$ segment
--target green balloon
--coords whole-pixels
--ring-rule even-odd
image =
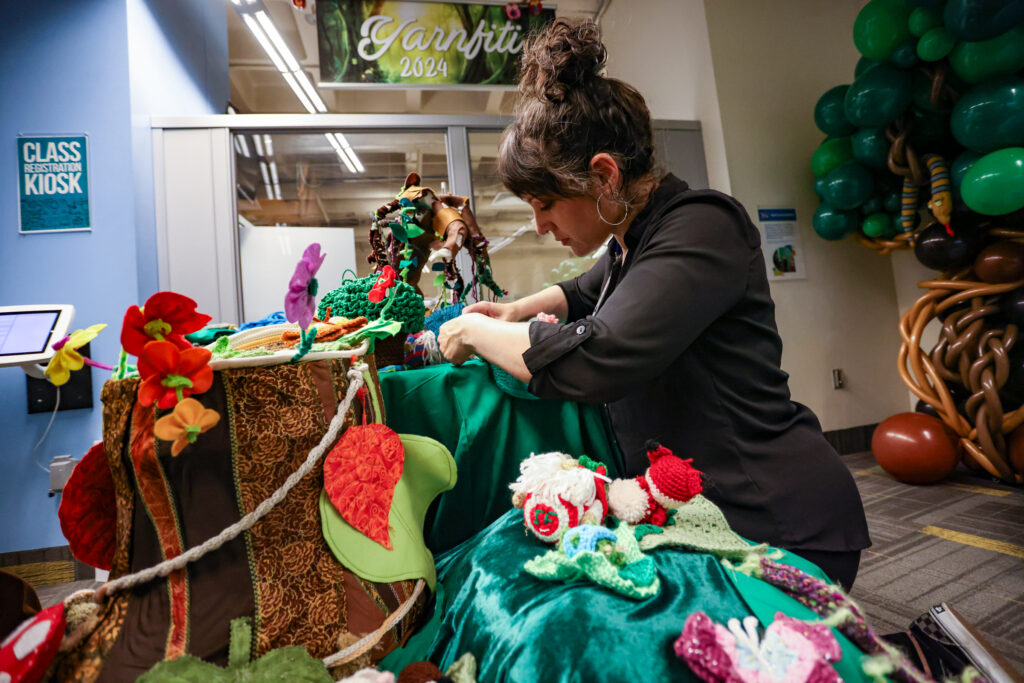
[[[983,154],[1005,147],[1024,146],[1024,78],[1011,78],[978,85],[965,93],[954,106],[951,117],[951,129],[956,140],[966,147]]]
[[[815,106],[814,117],[817,127],[825,134],[831,136],[847,136],[857,128],[846,120],[844,106],[844,97],[850,85],[840,85],[832,88],[821,96]]]
[[[944,108],[937,107],[931,102],[932,79],[924,74],[922,70],[916,70],[912,73],[911,80],[911,87],[912,105],[921,109],[933,112],[943,111],[948,115],[949,112],[948,107]]]
[[[888,213],[881,212],[875,212],[867,216],[861,224],[861,230],[865,236],[873,238],[888,238],[894,235],[892,220]]]
[[[976,161],[961,181],[961,191],[964,202],[971,210],[984,215],[999,215],[1014,212],[1024,208],[1024,147],[1009,147],[988,154]]]
[[[919,62],[915,49],[917,43],[911,40],[900,45],[892,52],[891,61],[902,69],[909,69]]]
[[[890,214],[899,212],[901,207],[901,191],[893,190],[886,193],[884,199],[884,210]]]
[[[815,231],[822,238],[831,241],[840,240],[856,228],[858,217],[856,212],[837,211],[825,204],[821,204],[816,211],[812,220],[812,224]]]
[[[868,166],[879,168],[885,168],[887,164],[890,145],[883,128],[861,128],[851,136],[851,143],[853,158]]]
[[[847,91],[844,100],[844,106],[847,120],[859,127],[884,127],[903,112],[911,102],[911,78],[909,73],[889,64],[880,64],[857,78]]]
[[[959,42],[949,55],[949,61],[956,74],[966,82],[974,84],[994,78],[1010,75],[1024,67],[1024,26],[1018,26],[992,39],[975,42]]]
[[[963,178],[977,160],[983,156],[970,150],[964,150],[954,161],[950,168],[952,186],[953,184],[954,188],[960,188]]]
[[[855,21],[853,31],[854,42],[859,52],[867,58],[878,61],[889,60],[893,51],[902,43],[911,37],[908,25],[910,12],[905,0],[872,0],[860,10]]]
[[[855,78],[860,77],[865,72],[879,64],[879,62],[862,57],[858,61],[855,67]]]
[[[820,197],[824,194],[825,184],[824,178],[817,178],[814,183],[813,188],[816,194]]]
[[[943,25],[942,19],[939,13],[924,7],[916,7],[911,13],[908,20],[908,29],[913,36],[921,37],[930,30]]]
[[[874,181],[870,172],[863,166],[853,161],[849,161],[834,169],[825,178],[825,189],[823,197],[830,206],[842,211],[849,211],[858,207],[870,198],[874,192]]]
[[[815,178],[822,178],[839,166],[853,158],[853,154],[849,137],[842,137],[829,139],[821,143],[812,155],[811,162],[811,168]]]
[[[884,201],[883,197],[879,195],[875,195],[862,204],[860,208],[861,213],[866,216],[884,211]]]
[[[938,61],[946,57],[954,48],[956,44],[956,39],[943,27],[938,27],[930,30],[923,35],[919,40],[917,44],[917,54],[922,60],[930,62]]]

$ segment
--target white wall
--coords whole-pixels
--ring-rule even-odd
[[[645,98],[653,118],[701,121],[710,187],[729,193],[731,188],[714,74],[704,4],[701,0],[612,0],[600,23],[608,55],[608,75],[623,80],[637,88]]]
[[[808,280],[779,283],[772,287],[778,325],[784,344],[783,368],[791,374],[790,384],[794,399],[809,405],[818,415],[826,430],[873,423],[907,408],[907,393],[896,372],[899,308],[890,257],[883,257],[849,239],[836,244],[816,237],[810,223],[817,204],[808,158],[824,136],[813,124],[813,110],[818,97],[830,87],[851,81],[858,56],[852,40],[852,27],[863,0],[791,0],[769,3],[758,0],[715,0],[705,5],[732,192],[750,211],[762,206],[796,207],[805,249]],[[842,368],[847,378],[846,389],[832,389],[831,369]],[[678,67],[678,62],[663,60],[658,75],[664,84]],[[644,36],[643,43],[665,44],[673,27],[667,26],[659,35]],[[903,287],[905,307],[917,296]]]

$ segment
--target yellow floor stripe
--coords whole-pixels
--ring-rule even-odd
[[[995,497],[1004,497],[1010,495],[1011,492],[987,487],[956,482],[944,482],[939,485],[983,495],[987,495]],[[876,465],[871,467],[852,472],[855,476],[872,475],[882,475],[884,472],[880,466]]]
[[[3,567],[4,571],[20,576],[33,586],[39,586],[70,582],[75,580],[74,573],[75,569],[73,561],[66,560],[62,561],[51,561]]]
[[[1024,559],[1024,546],[992,539],[929,525],[920,530],[921,533],[930,535],[947,540],[970,546],[988,550]]]

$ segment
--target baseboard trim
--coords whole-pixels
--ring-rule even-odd
[[[873,423],[844,429],[823,432],[826,439],[840,455],[869,451],[871,447],[871,438],[878,423]]]

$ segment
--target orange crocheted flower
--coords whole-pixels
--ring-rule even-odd
[[[146,344],[139,357],[138,370],[143,380],[138,392],[139,402],[144,406],[149,406],[155,402],[160,409],[167,409],[173,407],[175,403],[192,394],[201,394],[209,389],[213,381],[213,372],[208,364],[212,355],[210,351],[204,348],[196,347],[181,350],[174,344],[168,341],[157,341]]]
[[[195,442],[199,434],[206,432],[219,422],[221,416],[214,410],[204,408],[200,402],[192,398],[186,398],[175,406],[173,412],[157,420],[154,426],[154,435],[159,439],[173,442],[171,448],[171,455],[176,456],[188,445]]]
[[[155,341],[169,341],[182,350],[193,346],[183,336],[199,330],[211,321],[211,316],[196,312],[197,302],[179,293],[165,291],[153,294],[145,303],[143,308],[133,305],[126,311],[121,334],[121,344],[126,352],[139,357],[148,342]]]

